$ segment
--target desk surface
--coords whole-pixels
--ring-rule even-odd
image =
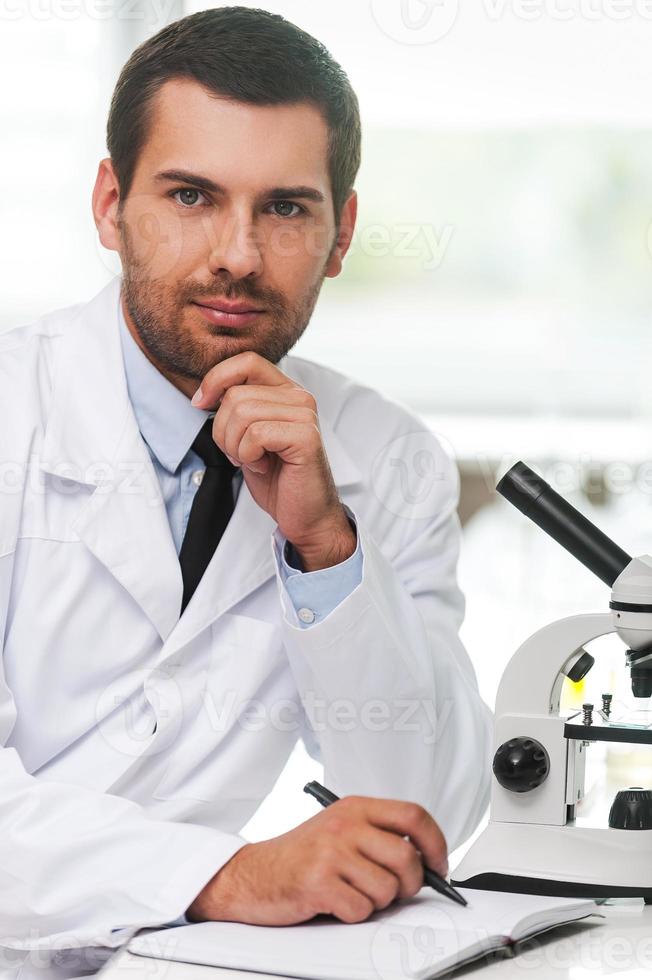
[[[652,907],[635,900],[623,899],[600,906],[597,910],[606,916],[604,920],[593,919],[567,926],[560,927],[520,945],[514,956],[500,954],[457,969],[449,976],[456,978],[475,976],[495,980],[520,978],[524,980],[584,980],[591,978],[619,976],[622,980],[649,980],[652,975]],[[114,954],[101,971],[101,980],[262,980],[264,974],[185,964],[136,956],[123,949]]]

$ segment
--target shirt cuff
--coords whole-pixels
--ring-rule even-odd
[[[359,584],[362,578],[363,555],[355,518],[349,507],[343,504],[352,527],[356,532],[356,549],[346,560],[330,567],[309,572],[304,571],[299,556],[278,528],[273,533],[275,555],[282,585],[290,599],[296,620],[295,625],[306,628],[326,618]]]
[[[164,924],[161,928],[172,927],[193,924],[187,918],[185,914],[183,914],[173,921],[168,922]]]

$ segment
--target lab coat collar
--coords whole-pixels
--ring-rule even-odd
[[[96,488],[81,506],[72,529],[141,606],[165,642],[169,653],[181,647],[275,573],[272,536],[277,523],[254,501],[243,480],[234,512],[218,547],[183,615],[179,618],[183,587],[180,567],[156,473],[142,437],[129,398],[120,341],[118,314],[121,280],[117,275],[87,304],[77,310],[59,340],[57,369],[40,462],[41,471]],[[320,429],[336,487],[359,482],[361,474],[327,419],[320,418]],[[290,357],[278,362],[279,369],[298,380]]]

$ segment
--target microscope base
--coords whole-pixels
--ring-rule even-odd
[[[652,900],[652,830],[635,831],[606,828],[580,828],[575,825],[560,827],[545,825],[490,822],[451,875],[451,882],[454,886],[530,894],[587,898],[640,897]]]

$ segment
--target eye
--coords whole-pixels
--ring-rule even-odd
[[[170,196],[176,200],[178,195],[182,195],[186,198],[177,202],[187,209],[197,209],[193,206],[196,202],[198,194],[201,197],[205,196],[201,192],[193,188],[179,188],[171,192]]]
[[[277,216],[284,217],[295,217],[304,212],[303,208],[295,203],[290,201],[279,200],[272,203],[272,207],[275,209],[281,209],[276,211]],[[290,213],[288,209],[292,209],[293,208],[298,209],[294,212]]]

